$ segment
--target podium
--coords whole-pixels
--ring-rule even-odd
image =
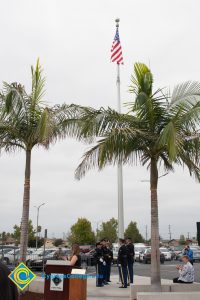
[[[87,280],[85,276],[85,270],[73,269],[72,271],[72,275],[74,276],[78,275],[78,277],[84,275],[84,277],[82,278],[77,278],[77,277],[69,279],[69,299],[72,300],[86,300],[87,298]],[[84,272],[81,272],[82,271]]]
[[[45,273],[45,277],[44,296],[44,300],[86,300],[87,297],[86,292],[87,280],[85,279],[74,278],[70,279],[72,269],[76,269],[76,267],[70,265],[69,261],[55,260],[50,260],[46,262]],[[78,269],[75,273],[78,274]]]

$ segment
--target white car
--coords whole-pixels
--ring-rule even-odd
[[[134,243],[135,257],[135,261],[139,261],[138,262],[140,261],[140,257],[141,253],[145,252],[144,251],[147,247],[146,248],[145,244],[139,243],[135,244]]]
[[[172,255],[169,249],[167,248],[160,248],[160,252],[164,254],[166,262],[167,261],[171,261],[172,259]]]
[[[118,251],[114,250],[113,253],[113,264],[117,264],[118,256]]]
[[[0,250],[0,259],[4,260],[3,259],[3,257],[8,253],[14,249],[11,248],[4,248]]]
[[[3,259],[4,261],[7,265],[12,264],[17,264],[19,262],[20,258],[20,249],[14,249],[9,252],[5,254]],[[27,249],[27,257],[29,257],[34,251],[33,249]]]

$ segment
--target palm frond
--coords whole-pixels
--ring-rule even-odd
[[[135,63],[134,66],[134,72],[131,78],[131,81],[132,83],[129,89],[130,93],[134,93],[136,95],[140,94],[141,91],[147,95],[151,95],[152,91],[153,78],[152,74],[149,69],[145,64],[141,63]]]
[[[189,81],[185,82],[175,86],[172,93],[170,106],[177,104],[184,101],[185,102],[189,101],[194,103],[198,101],[200,101],[200,83],[196,81]]]
[[[177,128],[177,124],[171,120],[163,129],[160,135],[158,143],[158,146],[162,148],[167,148],[169,157],[172,162],[175,158],[176,158],[178,150],[178,149],[182,147],[183,143],[183,136],[179,134],[179,129]]]
[[[127,164],[132,164],[140,161],[141,156],[144,151],[149,152],[145,145],[145,139],[151,139],[145,132],[136,128],[113,128],[107,135],[106,137],[97,142],[97,144],[85,153],[83,160],[76,170],[75,175],[77,179],[79,179],[84,176],[89,169],[96,167],[100,170],[104,168],[107,165],[120,163]]]
[[[177,155],[177,158],[176,163],[184,167],[185,166],[187,167],[189,172],[191,176],[194,176],[196,180],[200,182],[200,157],[199,153],[200,145],[200,141],[198,140],[193,140],[189,141],[186,141],[184,145],[179,151]]]
[[[44,96],[45,90],[44,92],[45,83],[45,79],[42,75],[42,69],[38,58],[35,69],[33,66],[31,67],[32,81],[32,92],[30,97],[31,101],[31,106],[33,110],[41,101],[43,96]]]

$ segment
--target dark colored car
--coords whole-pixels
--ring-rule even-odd
[[[42,252],[38,255],[34,257],[34,254],[32,258],[27,263],[28,267],[33,269],[42,270],[44,264],[45,267],[47,260],[54,260],[56,259],[54,255],[55,253],[58,249],[48,249],[44,251],[46,252]],[[69,249],[62,249],[62,252],[63,250],[65,256],[69,256],[71,254],[71,250]]]
[[[143,254],[143,263],[147,264],[150,263],[151,263],[151,250],[152,249],[149,248],[145,249],[145,250]],[[160,260],[161,264],[164,264],[165,260],[165,257],[163,253],[160,253]]]
[[[80,248],[81,253],[88,253],[95,248],[94,247],[93,245],[81,245]]]
[[[95,249],[90,250],[89,252],[85,253],[81,253],[81,260],[82,268],[86,268],[85,269],[89,266],[94,266],[95,264],[95,260],[94,255]]]

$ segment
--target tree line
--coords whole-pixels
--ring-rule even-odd
[[[78,243],[81,245],[94,245],[98,241],[105,238],[109,239],[113,243],[117,242],[117,237],[118,223],[116,219],[112,218],[109,220],[102,223],[98,229],[97,227],[96,231],[92,229],[91,222],[85,218],[78,218],[77,222],[71,226],[70,230],[67,237],[66,241],[60,238],[55,238],[53,242],[54,246],[59,246],[63,244],[66,246],[72,245],[74,243]],[[20,245],[21,226],[17,225],[14,225],[12,233],[4,232],[0,233],[0,239],[2,244],[6,243],[10,238],[14,239],[16,245]],[[131,237],[135,243],[144,242],[144,239],[139,231],[137,227],[137,223],[132,221],[131,221],[127,227],[124,234],[128,237]],[[36,229],[33,228],[32,220],[29,220],[28,225],[28,247],[36,247]],[[41,226],[38,226],[38,231],[39,235],[38,240],[38,247],[43,246],[44,242],[44,238],[40,236],[41,230]]]
[[[70,244],[77,242],[82,245],[87,244],[93,244],[98,241],[105,238],[109,239],[112,243],[114,243],[118,242],[117,232],[118,228],[118,223],[116,219],[115,218],[111,218],[110,220],[101,223],[99,228],[96,229],[96,232],[92,230],[92,226],[90,221],[85,218],[79,218],[75,224],[71,226],[70,232],[68,236],[68,240]],[[144,239],[139,231],[138,227],[136,222],[131,221],[127,227],[124,233],[125,237],[131,237],[132,239],[135,243],[144,242]]]

